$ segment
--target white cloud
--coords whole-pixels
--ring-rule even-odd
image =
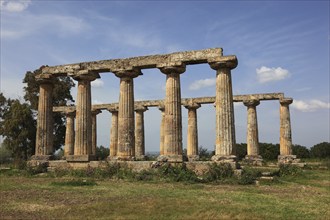
[[[289,77],[290,76],[290,72],[287,70],[280,67],[275,68],[271,68],[263,66],[261,67],[256,69],[257,77],[257,78],[260,83],[264,83],[273,81],[277,81],[282,80]]]
[[[205,78],[207,79],[198,80],[192,83],[189,87],[190,90],[198,90],[202,88],[214,86],[216,83],[216,79],[214,78]]]
[[[305,112],[312,112],[321,109],[330,109],[330,103],[328,103],[318,100],[311,100],[306,102],[304,101],[298,100],[294,100],[292,104],[292,107],[300,111]]]
[[[103,104],[103,102],[96,99],[93,99],[92,102],[92,104]]]
[[[101,79],[97,79],[91,82],[91,86],[95,88],[99,88],[103,87],[104,83]]]
[[[0,9],[1,11],[16,12],[20,12],[25,10],[31,4],[31,0],[1,0],[0,3]]]

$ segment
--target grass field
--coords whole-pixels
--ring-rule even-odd
[[[281,177],[273,183],[262,183],[258,185],[238,185],[189,183],[150,181],[136,181],[101,179],[91,179],[79,177],[51,177],[47,175],[33,177],[14,175],[7,175],[4,171],[0,175],[0,194],[1,198],[0,209],[0,219],[330,219],[330,170],[305,170],[298,176],[291,176]]]

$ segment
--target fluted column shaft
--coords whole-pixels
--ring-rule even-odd
[[[53,86],[52,82],[50,78],[49,79],[37,78],[37,81],[40,83],[39,88],[39,95],[38,110],[37,123],[36,144],[35,155],[39,156],[46,155],[51,155],[53,152],[53,114],[52,107],[53,109],[52,98]]]
[[[181,103],[180,74],[185,71],[185,67],[183,64],[182,66],[178,66],[164,67],[160,69],[162,73],[166,74],[166,86],[165,109],[165,115],[164,138],[164,156],[167,156],[169,161],[182,161],[182,126]]]
[[[234,117],[233,96],[232,90],[231,69],[236,67],[237,62],[229,63],[215,62],[210,64],[211,68],[217,71],[216,76],[216,132],[216,150],[215,154],[219,156],[232,156],[236,155],[235,125],[234,121]]]
[[[144,123],[144,112],[149,108],[142,106],[140,106],[135,108],[135,155],[137,158],[141,158],[144,157],[145,153],[145,142]]]
[[[73,155],[74,153],[74,137],[75,139],[74,125],[75,111],[71,112],[67,112],[66,115],[66,126],[65,141],[64,156]]]
[[[101,113],[101,111],[99,110],[94,110],[91,112],[92,116],[92,155],[95,155],[96,154],[97,142],[97,114]]]
[[[255,156],[259,155],[259,147],[258,128],[256,106],[260,104],[260,100],[248,100],[243,102],[246,107],[247,105],[247,155],[251,156]]]
[[[291,126],[290,113],[289,106],[293,101],[291,98],[280,99],[280,155],[292,155],[292,145]]]
[[[110,159],[111,159],[116,156],[117,156],[118,138],[118,110],[116,109],[111,109],[109,110],[112,114],[111,121],[110,140],[110,153],[109,155]]]
[[[124,71],[120,72],[115,72],[116,76],[120,77],[120,92],[119,99],[118,122],[118,141],[117,156],[119,160],[133,160],[135,156],[135,134],[134,105],[134,88],[133,79],[142,73],[139,71]]]
[[[165,119],[165,106],[163,105],[158,107],[161,112],[161,117],[160,134],[160,155],[164,155],[164,137],[165,133],[164,135]]]
[[[95,75],[80,75],[73,78],[78,81],[77,95],[76,110],[75,133],[74,155],[92,155],[92,126],[91,103],[91,81],[95,80],[98,77]]]
[[[200,104],[192,104],[184,106],[188,109],[188,120],[187,139],[187,154],[188,158],[191,157],[197,157],[198,153],[198,136],[197,117],[197,110],[200,106]],[[196,159],[198,158],[193,158]]]

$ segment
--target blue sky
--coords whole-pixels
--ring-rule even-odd
[[[78,62],[130,57],[218,47],[222,47],[225,55],[237,55],[239,63],[238,67],[232,71],[233,89],[234,94],[284,92],[286,96],[294,98],[294,103],[290,105],[293,143],[310,147],[322,141],[330,141],[329,132],[329,1],[159,1],[25,1],[1,0],[1,91],[7,97],[23,99],[23,79],[26,71],[32,71],[43,65],[58,65]],[[188,66],[186,73],[181,75],[182,97],[215,96],[215,72],[207,65]],[[279,101],[266,101],[257,106],[260,142],[279,143]],[[135,100],[164,99],[165,75],[156,69],[142,71],[144,75],[134,79]],[[92,83],[92,103],[109,103],[118,101],[119,93],[119,80],[111,73],[101,73],[101,79]],[[203,105],[198,111],[199,144],[209,149],[213,149],[215,138],[215,111],[213,105]],[[154,107],[145,113],[146,151],[158,151],[159,145],[160,111]],[[236,103],[235,108],[236,136],[238,143],[246,142],[246,106]],[[108,147],[109,143],[111,114],[104,110],[98,117],[98,143]],[[187,110],[183,107],[183,146],[186,146]],[[76,89],[72,89],[72,95],[76,97]]]

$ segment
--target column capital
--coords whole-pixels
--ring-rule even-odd
[[[144,112],[148,110],[148,107],[141,105],[137,105],[134,107],[134,111],[137,112]]]
[[[163,112],[164,110],[165,112],[165,105],[164,104],[160,104],[158,107],[159,110]]]
[[[186,65],[184,64],[180,64],[182,65],[172,65],[161,67],[159,68],[162,73],[167,74],[173,74],[171,73],[181,74],[185,72],[186,70]]]
[[[92,115],[96,115],[102,112],[100,109],[94,109],[91,111]]]
[[[254,107],[259,105],[260,103],[261,102],[257,99],[250,99],[248,100],[243,100],[243,104],[248,107]]]
[[[113,107],[107,108],[107,110],[111,113],[118,112],[118,106]]]
[[[283,105],[290,105],[293,101],[293,99],[291,98],[283,98],[279,100],[280,104]]]
[[[53,85],[53,78],[52,74],[39,74],[35,76],[36,81],[40,84],[49,84]]]
[[[86,71],[88,72],[79,72],[73,75],[72,76],[73,79],[79,81],[93,81],[98,78],[100,78],[100,77],[99,73],[94,72],[90,72]]]
[[[74,110],[69,110],[71,109],[67,110],[64,112],[67,117],[74,116],[76,115],[76,111]]]
[[[227,61],[209,62],[210,67],[215,70],[226,68],[227,69],[233,69],[237,67],[237,63],[238,65],[237,59],[233,60]]]
[[[184,105],[185,108],[189,110],[190,109],[197,109],[201,107],[201,104],[197,103],[188,103]]]
[[[122,79],[128,78],[129,79],[135,78],[139,76],[139,75],[143,75],[143,74],[140,69],[136,68],[134,68],[130,70],[122,70],[113,72],[116,76]]]

